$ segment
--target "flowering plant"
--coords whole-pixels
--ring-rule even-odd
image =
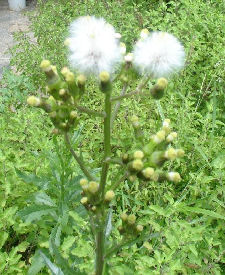
[[[119,251],[122,247],[146,238],[150,239],[157,236],[157,234],[149,234],[149,228],[145,228],[138,220],[137,216],[133,213],[123,212],[118,230],[122,237],[120,243],[116,244],[107,240],[112,228],[110,210],[118,189],[126,181],[131,184],[136,180],[149,185],[152,181],[159,182],[165,181],[178,182],[182,179],[178,172],[167,171],[163,165],[167,162],[182,157],[185,151],[171,147],[178,134],[172,131],[169,119],[165,119],[160,130],[148,137],[142,129],[137,115],[130,118],[130,122],[133,128],[136,141],[134,148],[125,151],[118,157],[111,151],[111,137],[113,133],[113,126],[123,99],[138,95],[144,97],[151,97],[155,100],[161,99],[168,84],[166,77],[182,68],[184,64],[184,49],[178,40],[170,34],[159,32],[149,33],[145,28],[141,33],[132,53],[126,53],[126,45],[120,42],[121,35],[115,32],[114,28],[102,18],[88,17],[80,17],[71,24],[69,37],[64,44],[69,47],[71,68],[63,67],[60,73],[48,60],[42,60],[41,67],[47,78],[46,90],[50,97],[39,97],[31,96],[27,99],[27,103],[32,106],[42,108],[49,116],[54,127],[52,134],[57,135],[63,135],[69,150],[79,165],[84,177],[80,178],[81,193],[82,197],[80,202],[87,211],[90,218],[90,224],[96,253],[95,270],[96,275],[104,274],[105,264],[111,256]],[[79,123],[79,113],[86,113],[94,117],[99,117],[103,120],[104,136],[104,156],[101,162],[101,169],[97,172],[91,171],[89,167],[73,148],[70,138],[70,134]],[[105,96],[104,109],[101,113],[82,106],[82,97],[90,77],[98,81],[100,90]],[[121,82],[123,87],[120,96],[113,96],[113,83],[117,81]],[[136,80],[138,72],[141,76],[140,83],[134,91],[127,92],[130,84]],[[145,85],[156,78],[156,83],[148,90]],[[74,270],[70,266],[68,270]]]

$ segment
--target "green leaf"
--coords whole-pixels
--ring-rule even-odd
[[[64,274],[61,269],[51,262],[51,260],[41,251],[40,250],[40,255],[41,255],[45,263],[48,267],[52,273],[54,275],[64,275]]]
[[[56,208],[54,207],[47,206],[43,205],[33,205],[19,211],[18,214],[22,219],[29,223],[30,221],[30,223],[35,220],[40,220],[42,216],[47,215],[52,215],[54,218],[56,215],[56,211],[55,213]]]
[[[2,248],[6,241],[8,237],[8,233],[6,232],[0,232],[0,250]]]
[[[181,206],[179,207],[178,205],[177,209],[182,212],[191,212],[193,213],[206,215],[212,217],[212,218],[221,219],[225,220],[225,216],[223,216],[213,211],[209,210],[196,207]]]
[[[56,206],[54,202],[52,200],[46,193],[42,192],[37,192],[39,193],[34,194],[34,197],[35,203],[40,204],[42,204],[50,206]]]
[[[41,269],[45,266],[43,257],[41,255],[39,249],[37,252],[36,250],[34,257],[32,257],[32,262],[27,275],[35,275],[39,273]]]

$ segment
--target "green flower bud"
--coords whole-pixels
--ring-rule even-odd
[[[158,86],[158,89],[163,90],[167,87],[168,83],[167,79],[163,78],[159,78],[157,81],[156,85]]]
[[[65,78],[67,74],[70,73],[70,69],[69,71],[68,67],[63,67],[61,71],[62,74]]]
[[[130,181],[133,182],[137,179],[136,175],[130,175],[129,178]]]
[[[83,177],[80,181],[80,185],[83,186],[88,184],[88,180],[84,178]]]
[[[79,87],[82,86],[84,86],[86,81],[86,76],[82,74],[80,74],[77,78],[77,82]]]
[[[159,144],[160,143],[164,140],[165,140],[166,132],[163,130],[161,130],[157,132],[156,135],[153,136],[152,139],[153,140],[155,144]]]
[[[110,78],[110,74],[108,72],[104,71],[100,73],[99,77],[101,82],[105,83],[109,82]]]
[[[70,114],[70,118],[73,119],[77,118],[78,115],[76,111],[71,111]]]
[[[167,175],[167,179],[170,181],[177,183],[181,181],[181,178],[179,173],[177,172],[169,172]]]
[[[64,89],[60,89],[59,91],[59,95],[60,97],[64,97],[66,94],[66,90]]]
[[[143,159],[144,157],[144,153],[140,150],[136,150],[138,151],[135,151],[133,155],[134,159]]]
[[[143,226],[141,225],[137,225],[136,230],[138,231],[136,232],[140,232],[139,233],[143,231]]]
[[[33,96],[31,96],[27,98],[27,104],[33,107],[37,107],[41,106],[41,102],[42,103],[40,98]]]
[[[152,177],[154,173],[154,169],[152,167],[149,167],[145,168],[142,172],[143,176],[147,179],[151,179],[151,177]]]
[[[129,155],[126,153],[122,155],[122,160],[124,164],[125,162],[125,164],[129,162]]]
[[[115,195],[114,191],[110,190],[106,192],[105,197],[105,201],[109,202],[113,200],[115,196]]]
[[[176,137],[177,139],[177,133],[176,132],[172,132],[166,137],[166,141],[169,143],[172,142]]]
[[[183,157],[185,153],[183,149],[176,149],[176,153],[178,158],[179,158]]]
[[[125,222],[127,221],[128,215],[126,213],[122,213],[120,217],[121,217],[122,221]]]
[[[143,160],[137,159],[136,159],[132,161],[131,166],[132,170],[139,171],[141,171],[142,170],[144,165],[142,161]]]
[[[169,148],[165,153],[164,155],[166,159],[173,160],[175,160],[177,157],[177,151],[173,148]]]
[[[80,204],[86,205],[88,202],[88,198],[87,197],[83,197],[80,202],[82,203]]]
[[[67,82],[72,83],[70,82],[75,82],[75,77],[74,73],[73,73],[69,71],[68,71],[65,76],[66,83]]]
[[[91,210],[94,212],[95,212],[97,208],[95,207],[97,206],[92,206]]]
[[[65,39],[64,44],[65,46],[69,46],[71,44],[71,40],[72,39],[69,38]]]
[[[165,134],[169,134],[171,132],[170,125],[170,119],[165,119],[163,122],[163,126],[162,129],[167,133]]]
[[[56,111],[51,112],[49,114],[50,118],[54,118],[52,119],[56,118],[57,114]]]
[[[91,194],[95,194],[98,190],[99,188],[99,184],[94,181],[90,181],[89,183],[88,190]]]
[[[48,71],[50,68],[51,64],[49,60],[43,60],[40,65],[40,67],[43,71],[47,71],[46,70]]]
[[[127,220],[128,224],[132,225],[135,224],[136,220],[136,216],[133,214],[132,214],[128,216]]]

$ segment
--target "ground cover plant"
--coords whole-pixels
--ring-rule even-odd
[[[113,237],[120,241],[120,235],[116,228],[120,225],[120,214],[125,210],[136,214],[141,225],[150,225],[153,233],[160,234],[160,238],[142,241],[134,245],[122,248],[110,261],[105,272],[121,274],[216,274],[224,274],[224,115],[223,66],[224,58],[223,37],[224,5],[223,1],[194,1],[167,2],[161,1],[144,2],[116,1],[58,2],[47,1],[41,4],[37,14],[32,20],[38,44],[31,43],[24,33],[17,34],[18,41],[17,50],[13,52],[12,63],[30,79],[25,82],[25,88],[16,88],[16,94],[20,95],[20,89],[39,94],[38,88],[43,87],[40,94],[44,94],[45,78],[39,67],[41,60],[48,57],[59,69],[67,64],[66,58],[68,53],[63,43],[68,34],[67,27],[73,19],[80,15],[93,14],[103,17],[123,34],[122,40],[130,51],[142,28],[167,31],[178,37],[184,43],[187,59],[185,69],[177,76],[170,79],[165,95],[160,101],[147,100],[140,97],[122,100],[121,110],[115,123],[115,137],[112,141],[112,154],[120,154],[122,145],[127,144],[127,151],[134,142],[131,132],[129,118],[136,114],[146,131],[153,134],[159,129],[163,119],[169,117],[179,138],[175,142],[176,147],[185,149],[184,159],[173,162],[173,168],[182,175],[182,181],[178,183],[152,183],[150,188],[135,181],[131,184],[128,180],[117,190],[112,209],[113,217]],[[26,274],[31,263],[37,263],[36,267],[32,264],[30,268],[30,274],[47,274],[44,264],[46,259],[40,252],[44,253],[53,264],[63,269],[63,260],[72,257],[72,262],[79,266],[81,272],[91,272],[94,265],[94,247],[91,243],[91,233],[87,226],[85,209],[80,206],[80,191],[78,186],[82,173],[71,156],[61,137],[53,138],[49,131],[50,121],[41,110],[32,110],[20,103],[21,97],[12,102],[13,98],[8,96],[2,100],[1,123],[1,133],[8,133],[1,136],[1,161],[4,172],[1,176],[1,195],[3,204],[1,216],[1,266],[3,274]],[[80,114],[81,120],[85,118],[85,124],[81,123],[71,137],[74,150],[82,149],[84,158],[92,169],[97,168],[93,161],[98,159],[100,168],[102,152],[102,129],[99,118],[90,121],[87,114]],[[98,87],[91,80],[82,98],[86,108],[100,109],[104,96],[97,91]],[[70,187],[79,189],[75,191],[77,198],[68,203],[68,208],[57,203],[60,197],[60,178],[64,178],[66,194],[71,192]],[[24,211],[34,203],[40,206],[38,213]],[[122,85],[118,82],[114,86],[115,96],[119,94]],[[57,204],[55,212],[62,219],[56,224],[56,217],[51,212]],[[12,86],[21,87],[20,80],[16,78],[17,85],[11,80]],[[54,242],[62,257],[56,254]],[[122,11],[126,8],[131,11],[127,15]],[[132,92],[138,81],[129,87]],[[4,84],[3,96],[6,92],[7,84]]]

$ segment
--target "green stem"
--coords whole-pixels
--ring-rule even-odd
[[[101,199],[102,203],[104,201],[104,193],[107,177],[109,167],[109,163],[106,159],[110,158],[111,150],[110,140],[111,136],[111,131],[110,127],[111,123],[110,124],[111,118],[111,92],[109,89],[105,94],[105,110],[106,116],[104,119],[104,157],[102,166],[101,177],[100,181],[99,192]],[[104,261],[105,239],[105,207],[103,203],[102,204],[100,210],[99,216],[98,219],[98,226],[99,226],[96,238],[96,270],[95,275],[103,275]]]
[[[64,137],[65,137],[66,144],[67,144],[70,151],[72,155],[75,159],[79,165],[84,174],[87,178],[88,180],[92,180],[94,181],[95,179],[90,173],[85,166],[85,164],[83,162],[76,153],[73,149],[70,142],[69,138],[68,133],[65,133]]]
[[[111,92],[109,91],[108,90],[105,94],[105,110],[106,116],[104,119],[104,158],[102,168],[100,184],[100,193],[102,200],[104,197],[104,192],[107,176],[109,166],[109,162],[106,159],[110,157],[111,149],[110,140],[111,134],[110,130],[111,122]]]
[[[98,112],[87,108],[85,107],[80,106],[76,106],[77,110],[80,112],[95,116],[100,117],[105,117],[106,115],[106,114],[102,112]]]

